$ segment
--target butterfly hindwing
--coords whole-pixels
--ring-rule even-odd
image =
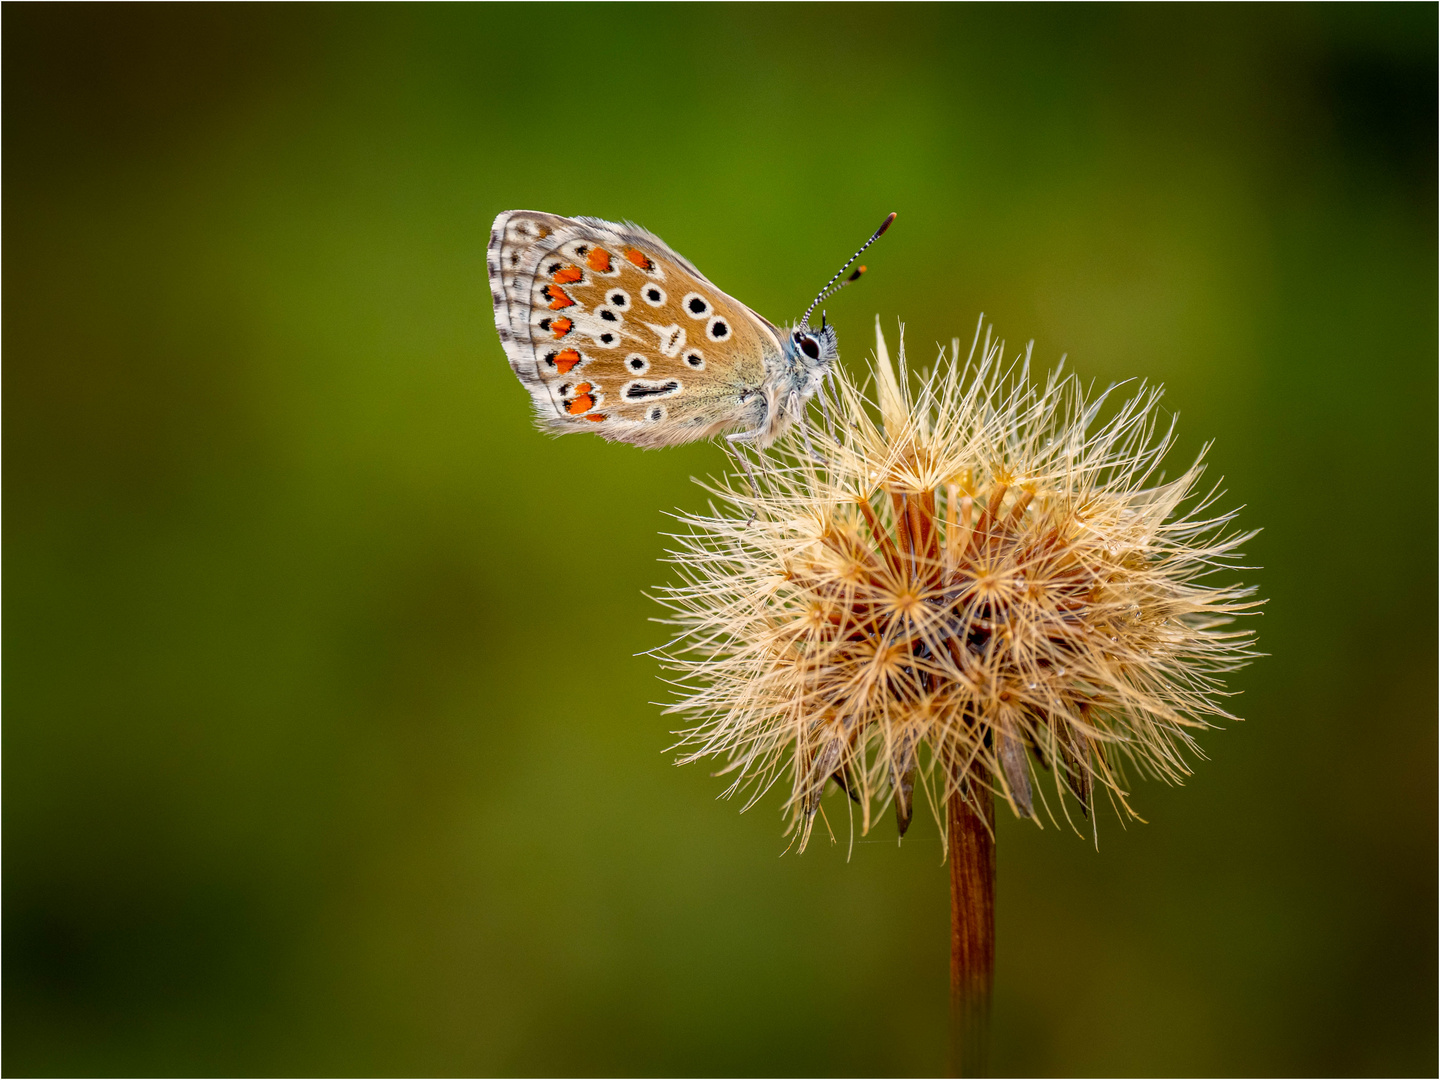
[[[765,400],[766,377],[781,357],[778,330],[751,310],[713,285],[691,264],[648,231],[591,218],[572,219],[528,211],[510,211],[496,218],[487,258],[497,329],[513,369],[530,392],[542,426],[557,433],[588,429],[610,439],[650,446],[671,445],[758,423],[773,405]]]

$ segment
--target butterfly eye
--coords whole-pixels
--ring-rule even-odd
[[[801,351],[809,358],[813,360],[818,359],[820,355],[820,347],[817,340],[813,336],[796,332],[795,339]]]

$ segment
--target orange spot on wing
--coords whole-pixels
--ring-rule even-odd
[[[591,392],[591,385],[587,382],[576,387],[577,395],[567,403],[567,410],[570,415],[578,416],[586,413],[595,406],[596,401]]]
[[[584,417],[588,420],[594,422],[604,422],[608,417],[604,414],[595,413]]]
[[[559,283],[565,284],[577,282],[581,280],[583,276],[583,272],[577,266],[569,265],[556,272],[553,276],[553,280]]]
[[[634,265],[642,270],[648,271],[653,269],[654,264],[645,254],[635,249],[631,248],[625,251],[626,258]]]
[[[611,260],[609,252],[601,248],[592,248],[587,257],[587,263],[592,270],[602,273],[608,273],[611,269]]]
[[[549,328],[553,335],[557,338],[563,337],[569,333],[573,327],[572,320],[562,317],[553,320],[550,324]]]
[[[580,354],[575,349],[564,349],[554,355],[553,362],[560,372],[565,375],[576,366],[581,360]]]
[[[550,300],[549,309],[558,310],[571,306],[575,303],[563,289],[553,285],[547,285],[543,291],[543,295]]]

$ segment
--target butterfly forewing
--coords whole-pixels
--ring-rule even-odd
[[[674,444],[757,423],[765,416],[767,372],[780,358],[779,334],[771,324],[709,282],[693,265],[646,231],[589,218],[572,219],[528,211],[511,211],[497,217],[489,244],[488,265],[497,326],[513,370],[531,392],[541,424],[554,431],[590,430],[611,439],[650,446]]]

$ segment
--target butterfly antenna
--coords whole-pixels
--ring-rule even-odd
[[[875,232],[851,257],[829,281],[806,310],[800,321],[800,326],[808,326],[808,320],[813,311],[821,302],[844,286],[858,279],[867,270],[863,265],[837,286],[836,283],[850,266],[870,246],[884,234],[898,215],[893,211]]]

